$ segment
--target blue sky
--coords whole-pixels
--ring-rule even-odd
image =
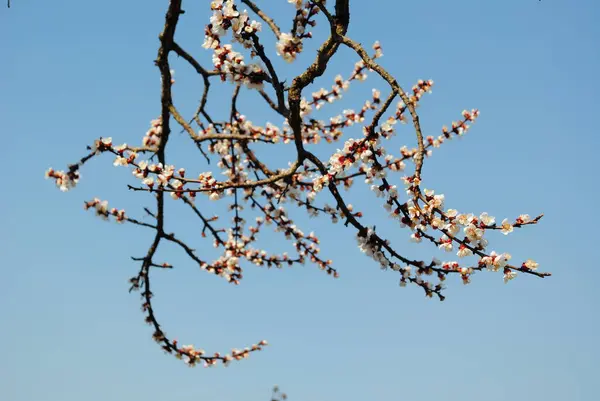
[[[332,258],[342,277],[335,282],[310,265],[275,272],[247,266],[243,283],[235,288],[198,270],[173,249],[164,252],[177,269],[155,273],[156,308],[168,334],[211,351],[224,351],[266,338],[272,345],[262,352],[224,369],[191,369],[160,352],[142,318],[137,294],[129,294],[127,281],[139,267],[128,258],[143,255],[151,234],[136,228],[106,223],[83,211],[82,202],[98,195],[135,216],[142,216],[140,205],[151,206],[152,198],[125,190],[130,174],[112,167],[110,159],[96,160],[83,170],[81,185],[66,195],[42,177],[47,167],[62,168],[85,153],[85,146],[100,136],[112,136],[116,142],[137,143],[159,111],[159,72],[153,64],[167,1],[37,2],[14,0],[11,9],[0,8],[0,32],[4,62],[0,64],[0,114],[3,119],[1,157],[5,164],[5,195],[0,199],[2,272],[0,291],[0,396],[7,401],[267,400],[276,383],[295,400],[529,400],[593,400],[598,369],[599,296],[596,287],[596,200],[598,196],[597,73],[600,69],[600,3],[591,0],[419,1],[354,1],[349,35],[366,45],[380,39],[385,55],[380,61],[409,89],[418,78],[431,78],[437,83],[420,108],[425,133],[437,135],[441,126],[459,118],[462,109],[479,108],[482,115],[464,139],[447,143],[428,159],[424,171],[425,185],[446,195],[447,205],[465,212],[488,212],[498,218],[545,212],[542,223],[507,236],[491,236],[492,248],[510,252],[517,260],[536,259],[552,278],[520,277],[505,286],[500,274],[478,273],[466,288],[456,278],[448,280],[445,303],[425,299],[419,289],[399,288],[396,275],[382,271],[356,247],[352,231],[303,217],[297,221],[307,232],[313,229],[321,236],[323,254]],[[407,232],[388,222],[368,191],[354,191],[351,202],[402,249],[418,258],[440,254],[427,245],[410,245]],[[180,44],[209,66],[210,54],[200,47],[209,13],[206,2],[189,2],[177,32]],[[196,105],[201,82],[184,63],[174,57],[176,103],[188,116]],[[347,107],[358,108],[372,87],[386,88],[372,75],[327,110],[337,114]],[[174,137],[171,160],[182,160],[191,172],[207,168],[193,156],[192,146],[183,135]],[[172,226],[208,253],[211,245],[198,239],[199,230],[176,205],[169,205],[176,217]],[[335,73],[348,74],[356,58],[345,49],[311,90],[330,86]],[[294,8],[284,0],[262,1],[283,28],[289,29]],[[240,110],[261,124],[274,117],[244,91]],[[323,21],[315,38],[288,74],[289,79],[312,60],[315,47],[324,37]],[[402,143],[414,143],[410,127],[403,127],[389,150],[397,154]],[[213,112],[218,113],[231,88],[214,93]],[[265,31],[269,51],[274,54],[271,37]],[[272,163],[286,161],[278,154]]]

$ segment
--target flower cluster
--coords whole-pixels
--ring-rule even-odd
[[[109,220],[109,216],[114,216],[116,222],[121,223],[127,220],[124,209],[119,210],[116,208],[111,208],[109,211],[108,204],[107,200],[102,201],[98,198],[94,198],[93,200],[84,203],[84,209],[87,210],[91,208],[95,210],[97,216],[99,216],[105,220]]]
[[[151,127],[146,133],[142,141],[143,146],[152,148],[156,148],[160,145],[163,131],[162,130],[162,118],[160,117],[151,121]]]
[[[326,104],[331,103],[342,98],[342,93],[347,90],[348,90],[352,81],[363,81],[367,79],[366,69],[367,69],[365,62],[361,60],[355,63],[353,71],[347,79],[343,79],[342,75],[337,75],[330,91],[322,88],[318,91],[312,93],[312,99],[310,102],[304,99],[303,112],[306,115],[310,114],[313,105],[318,110]],[[372,47],[374,51],[373,60],[383,56],[383,52],[379,42],[375,42]],[[379,97],[381,92],[377,91],[377,100]],[[374,96],[376,90],[374,88]],[[431,80],[431,86],[433,83]]]
[[[102,137],[97,140],[96,140],[91,148],[92,152],[96,154],[111,150],[113,145],[112,141],[112,137],[108,137],[104,138]]]
[[[286,62],[293,62],[296,58],[299,53],[302,52],[303,48],[302,40],[299,38],[294,36],[290,33],[282,33],[276,45],[277,50],[277,54],[281,56]]]
[[[182,360],[190,367],[194,367],[201,362],[205,368],[216,366],[220,361],[225,367],[229,365],[232,360],[241,360],[249,357],[250,353],[262,350],[268,343],[264,340],[243,349],[239,349],[233,348],[230,353],[222,355],[217,352],[209,356],[202,348],[197,348],[193,345],[185,345],[179,346],[177,340],[169,341],[161,330],[156,330],[153,335],[153,339],[158,343],[163,345],[163,350],[167,353],[173,354],[177,359]],[[147,319],[148,323],[153,324],[152,319]]]
[[[75,187],[79,181],[80,175],[76,165],[74,168],[70,168],[69,171],[65,172],[61,170],[55,170],[52,168],[50,168],[46,171],[45,176],[48,179],[54,179],[56,185],[61,191],[65,192]]]
[[[277,54],[282,57],[285,61],[290,63],[294,61],[299,53],[303,52],[303,39],[312,37],[311,33],[307,31],[307,26],[315,26],[314,18],[318,12],[318,6],[311,1],[295,0],[288,0],[288,2],[294,4],[297,11],[292,30],[290,33],[281,33],[276,44]],[[320,2],[324,5],[327,2],[324,0]]]
[[[213,49],[213,63],[224,79],[229,79],[233,82],[240,82],[251,88],[261,89],[266,76],[262,67],[257,64],[245,64],[244,57],[241,53],[234,51],[231,44],[221,44],[221,39],[228,31],[232,31],[233,39],[245,48],[251,48],[255,45],[253,39],[261,29],[261,24],[249,18],[247,11],[239,12],[233,0],[218,0],[211,3],[212,15],[210,24],[206,26],[203,47],[209,49]]]
[[[216,0],[211,3],[211,7],[213,14],[210,19],[210,23],[205,30],[205,42],[203,46],[206,48],[216,49],[220,47],[220,38],[225,35],[227,31],[231,30],[234,40],[241,44],[246,48],[253,47],[252,36],[261,30],[261,24],[249,18],[247,11],[239,12],[233,0]]]

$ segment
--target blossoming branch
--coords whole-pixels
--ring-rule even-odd
[[[425,94],[432,92],[433,80],[420,80],[407,92],[379,62],[384,53],[378,42],[369,50],[347,36],[350,14],[349,0],[338,0],[330,7],[325,0],[289,0],[295,13],[286,31],[252,0],[217,0],[210,3],[211,18],[205,28],[202,47],[212,54],[212,67],[203,66],[176,42],[175,33],[183,13],[182,0],[170,0],[156,61],[161,77],[160,115],[153,119],[139,146],[115,143],[109,136],[96,139],[88,153],[65,171],[50,169],[45,174],[62,191],[72,190],[81,179],[80,170],[90,159],[108,155],[115,167],[129,170],[136,183],[128,186],[131,191],[152,194],[156,202],[154,209],[143,209],[153,222],[146,223],[96,197],[83,206],[102,218],[154,230],[154,237],[144,257],[132,258],[141,263],[138,273],[130,279],[131,290],[140,290],[145,321],[153,327],[153,338],[164,350],[192,366],[201,363],[208,367],[244,358],[266,346],[266,340],[226,353],[208,353],[192,345],[183,345],[165,334],[152,305],[151,273],[155,268],[175,269],[169,262],[157,260],[157,250],[165,241],[174,244],[203,270],[236,285],[242,283],[245,264],[279,268],[310,262],[334,278],[340,275],[332,260],[321,255],[320,240],[314,233],[305,233],[287,212],[295,206],[312,217],[325,216],[334,223],[341,222],[355,233],[358,248],[374,260],[379,267],[394,272],[401,286],[412,285],[420,287],[426,296],[442,299],[447,278],[455,274],[466,285],[478,271],[500,272],[506,283],[521,274],[546,277],[532,258],[515,262],[509,253],[491,250],[486,234],[497,230],[508,236],[516,229],[538,223],[543,216],[532,217],[526,214],[498,220],[487,213],[474,214],[447,207],[445,196],[425,187],[422,172],[424,160],[447,141],[465,135],[480,114],[477,109],[463,111],[461,117],[436,136],[424,136],[416,110]],[[364,212],[356,210],[341,191],[363,181],[396,226],[405,229],[407,241],[429,243],[453,256],[448,261],[415,259],[397,249],[397,245],[376,231],[375,224],[364,221]],[[164,207],[167,201],[183,202],[202,227],[202,237],[209,237],[221,255],[213,261],[164,228],[168,217]],[[172,95],[173,73],[168,57],[173,53],[186,61],[205,83],[197,112],[184,118],[177,108]],[[373,73],[385,83],[387,90],[373,89],[372,94],[357,110],[347,109],[324,120],[314,116],[317,111],[335,103],[355,84]],[[216,161],[212,170],[202,171],[167,160],[167,149],[176,126],[185,131],[205,161]],[[318,20],[327,23],[330,32],[307,69],[295,77],[284,76],[285,70],[275,69],[275,56],[287,63],[299,62]],[[355,52],[357,60],[347,76],[337,75],[330,89],[322,88],[307,95],[307,87],[328,71],[328,64],[342,46]],[[238,98],[242,89],[254,95],[279,117],[261,127],[239,111]],[[234,85],[228,116],[212,116],[206,109],[215,78]],[[273,253],[255,244],[268,225],[293,244],[293,253]],[[274,168],[256,151],[257,147],[290,147],[295,155],[286,168]],[[400,146],[398,156],[388,151],[394,147],[396,132],[403,123],[413,126],[417,147]],[[226,202],[232,222],[224,224],[219,216],[206,215],[210,202]],[[315,146],[343,141],[336,152],[323,159],[313,152]],[[275,36],[275,48],[266,48],[260,38],[266,28]],[[359,136],[348,137],[351,127],[360,126]],[[330,195],[334,204],[320,201],[324,192]]]

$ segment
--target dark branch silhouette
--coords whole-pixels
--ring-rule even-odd
[[[424,135],[416,108],[433,86],[432,80],[420,80],[408,91],[378,62],[383,53],[378,42],[369,51],[347,35],[350,18],[349,0],[337,0],[331,8],[323,1],[289,1],[297,8],[288,32],[253,1],[216,0],[210,3],[212,19],[205,29],[204,47],[212,53],[213,66],[206,68],[176,42],[176,29],[184,12],[181,0],[169,0],[156,61],[161,77],[160,115],[152,121],[139,146],[117,145],[112,138],[98,138],[87,154],[65,171],[50,169],[45,173],[63,191],[76,187],[80,170],[90,159],[103,155],[112,156],[114,165],[131,171],[137,182],[128,188],[135,193],[147,193],[155,198],[155,208],[142,210],[153,219],[147,224],[97,198],[84,204],[102,218],[150,229],[155,234],[144,255],[132,259],[140,263],[139,271],[131,280],[131,290],[140,290],[146,322],[153,328],[153,337],[165,351],[193,366],[201,362],[206,366],[242,359],[266,346],[266,340],[228,353],[209,353],[167,337],[152,305],[151,273],[156,269],[174,269],[169,262],[157,260],[157,251],[163,243],[172,243],[203,270],[236,285],[243,280],[243,264],[280,268],[310,262],[334,278],[339,274],[332,261],[321,254],[319,237],[304,233],[287,212],[294,205],[312,216],[327,216],[333,223],[340,222],[355,233],[359,249],[372,258],[380,268],[388,270],[400,284],[420,287],[426,296],[444,300],[444,284],[448,276],[457,275],[465,285],[480,271],[500,272],[507,283],[519,274],[546,277],[533,259],[514,263],[508,253],[491,251],[485,234],[496,230],[508,235],[515,229],[537,224],[543,215],[532,218],[525,214],[498,222],[489,214],[462,213],[446,206],[445,196],[423,188],[423,165],[432,152],[453,138],[464,135],[479,116],[479,110],[464,110],[460,119],[443,128],[439,136]],[[421,260],[406,255],[394,242],[378,233],[373,222],[365,222],[363,212],[355,210],[342,190],[353,186],[363,179],[394,223],[414,242],[426,242],[457,257],[453,261]],[[165,231],[167,201],[183,202],[202,228],[202,235],[211,239],[222,255],[212,260],[182,240],[179,235]],[[183,117],[171,94],[174,81],[169,60],[171,52],[187,62],[205,85],[195,114]],[[347,110],[326,120],[314,118],[316,111],[336,102],[355,82],[363,80],[373,72],[386,87],[384,96],[378,89],[360,105],[360,111]],[[193,173],[166,156],[173,129],[181,129],[199,150],[199,161],[208,161],[213,170]],[[294,77],[287,77],[285,69],[275,68],[273,53],[291,64],[304,52],[303,42],[312,38],[312,30],[318,19],[329,25],[329,33],[305,71]],[[328,71],[329,64],[342,46],[352,50],[358,60],[346,78],[337,75],[331,89],[321,89],[306,97],[306,89]],[[277,113],[280,124],[255,125],[239,111],[238,99],[242,90],[265,102],[266,109]],[[210,114],[207,107],[215,79],[232,82],[234,89],[224,117]],[[294,255],[271,253],[256,246],[258,238],[268,225],[293,243]],[[411,149],[404,146],[398,156],[389,153],[399,123],[411,123],[417,145]],[[275,168],[256,151],[258,147],[275,152],[286,146],[295,154],[287,168]],[[339,142],[354,125],[362,128],[358,137],[346,139],[340,149],[324,159],[316,154],[323,142]],[[208,213],[210,202],[227,202],[231,225]],[[260,19],[277,40],[275,49],[266,48],[260,39],[263,28]],[[245,4],[259,19],[255,20],[238,5]],[[320,201],[328,193],[334,201],[331,205]],[[244,48],[251,57],[240,53]]]

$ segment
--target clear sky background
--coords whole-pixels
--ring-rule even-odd
[[[137,294],[128,294],[128,280],[139,268],[129,257],[143,255],[151,234],[136,227],[103,222],[83,210],[82,201],[99,196],[141,218],[141,205],[152,206],[152,197],[126,191],[130,173],[112,167],[110,158],[94,161],[82,171],[81,185],[63,195],[42,177],[47,167],[63,168],[85,153],[85,146],[100,136],[112,136],[116,142],[138,143],[159,110],[159,73],[153,63],[168,1],[13,1],[12,9],[0,8],[0,106],[4,189],[0,201],[0,250],[2,270],[0,286],[0,399],[8,401],[193,401],[266,401],[276,383],[297,401],[428,400],[470,401],[495,400],[561,401],[597,399],[599,316],[597,237],[598,163],[598,101],[600,61],[600,3],[594,0],[412,1],[353,1],[350,35],[366,45],[380,39],[385,55],[381,62],[409,89],[419,77],[437,82],[420,109],[426,134],[438,135],[441,126],[459,118],[463,108],[480,108],[481,117],[464,139],[445,144],[425,163],[425,186],[446,194],[447,206],[466,212],[488,212],[498,218],[545,212],[542,223],[507,236],[491,236],[491,249],[510,252],[516,260],[534,259],[553,276],[544,280],[522,275],[505,286],[501,274],[479,273],[466,288],[457,277],[448,279],[445,303],[426,299],[419,288],[399,288],[396,273],[383,272],[357,249],[352,230],[303,217],[296,220],[306,232],[314,229],[321,237],[323,255],[332,258],[342,277],[335,282],[311,265],[276,271],[246,266],[243,283],[235,288],[199,270],[173,249],[164,253],[177,269],[154,274],[155,303],[167,334],[212,352],[248,345],[265,338],[272,344],[266,350],[227,368],[191,369],[160,351],[143,321]],[[389,222],[369,191],[355,191],[351,202],[408,256],[449,258],[426,244],[409,244],[408,232]],[[204,27],[209,17],[208,1],[185,1],[178,42],[209,67],[210,53],[201,48]],[[174,57],[176,103],[187,116],[194,110],[202,86],[189,67]],[[367,82],[354,85],[342,101],[330,106],[324,116],[352,107],[358,109],[372,87],[386,88],[373,74]],[[211,244],[199,238],[200,228],[170,202],[175,218],[170,224],[199,249],[210,253]],[[189,171],[200,172],[207,168],[199,158],[191,159],[193,146],[184,135],[173,135],[172,163],[181,157]],[[343,50],[325,77],[310,89],[329,88],[336,73],[348,74],[357,58]],[[262,125],[266,120],[281,123],[256,102],[256,94],[244,91],[240,110]],[[283,0],[261,0],[284,29],[290,28],[294,8]],[[323,19],[298,64],[288,70],[290,77],[313,60],[313,50],[324,38]],[[226,85],[213,93],[213,113],[223,112],[231,88]],[[403,126],[389,149],[396,155],[402,143],[414,143],[412,129]],[[275,54],[271,34],[263,33],[270,52]],[[265,235],[266,242],[277,242],[278,235]],[[361,135],[357,129],[348,131],[348,137]],[[272,162],[285,161],[280,154]]]

